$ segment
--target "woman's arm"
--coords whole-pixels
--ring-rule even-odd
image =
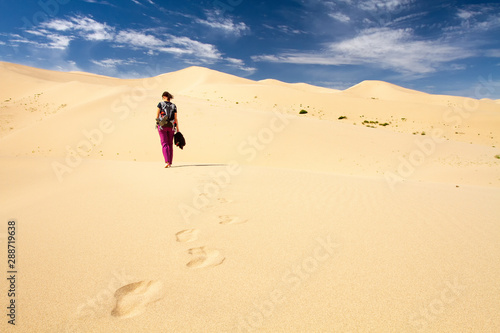
[[[177,111],[175,114],[174,112],[174,117],[177,128],[177,131],[180,131],[179,126],[177,115]]]
[[[160,110],[161,112],[160,108],[157,108],[157,113],[156,118],[159,118],[160,114]]]

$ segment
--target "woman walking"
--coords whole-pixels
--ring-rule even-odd
[[[169,101],[174,98],[169,92],[165,91],[162,95],[162,100],[157,106],[157,126],[159,134],[162,147],[162,150],[166,165],[165,168],[169,168],[172,164],[173,156],[173,145],[174,131],[177,126],[177,131],[179,131],[179,128],[177,116],[177,110],[176,105]]]

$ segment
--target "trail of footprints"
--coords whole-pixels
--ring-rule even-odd
[[[192,248],[187,251],[191,256],[191,260],[185,265],[190,268],[200,268],[218,266],[224,262],[225,258],[219,250],[208,248],[205,246]],[[186,229],[188,230],[183,230],[176,233],[176,238],[178,242],[184,243],[196,241],[200,233],[200,229]],[[225,225],[234,224],[241,224],[248,221],[240,218],[240,217],[232,215],[220,215],[218,218],[219,224]],[[232,201],[225,198],[218,198],[218,203],[231,203]]]
[[[160,300],[164,297],[163,282],[156,280],[145,280],[138,282],[130,283],[116,290],[114,294],[115,302],[115,306],[111,312],[111,316],[123,319],[130,318],[140,315],[146,311],[148,305]],[[190,248],[187,252],[191,256],[191,260],[186,264],[187,267],[193,269],[218,266],[224,262],[225,258],[219,250],[209,248],[203,246],[201,247]],[[198,229],[187,229],[175,233],[176,241],[180,243],[188,243],[198,240],[201,231]],[[231,215],[218,215],[219,225],[241,224],[248,221],[237,216]],[[218,198],[219,203],[228,203],[233,201],[223,198]]]

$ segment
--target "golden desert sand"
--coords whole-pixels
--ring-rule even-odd
[[[16,326],[9,325],[4,313],[1,332],[500,332],[500,283],[500,158],[500,101],[426,94],[378,81],[366,81],[343,91],[270,80],[254,81],[199,67],[192,67],[150,78],[126,80],[76,72],[64,73],[0,62],[0,139],[2,270],[8,272],[6,246],[7,222],[15,219],[17,255]],[[158,134],[154,127],[156,107],[164,90],[171,91],[179,111],[179,126],[188,143],[183,150],[174,148],[174,167],[165,170]],[[8,281],[3,280],[0,303],[6,313]]]

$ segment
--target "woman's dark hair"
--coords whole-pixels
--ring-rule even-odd
[[[168,92],[166,90],[164,93],[163,91],[162,97],[167,97],[168,99],[172,99],[175,97]]]

